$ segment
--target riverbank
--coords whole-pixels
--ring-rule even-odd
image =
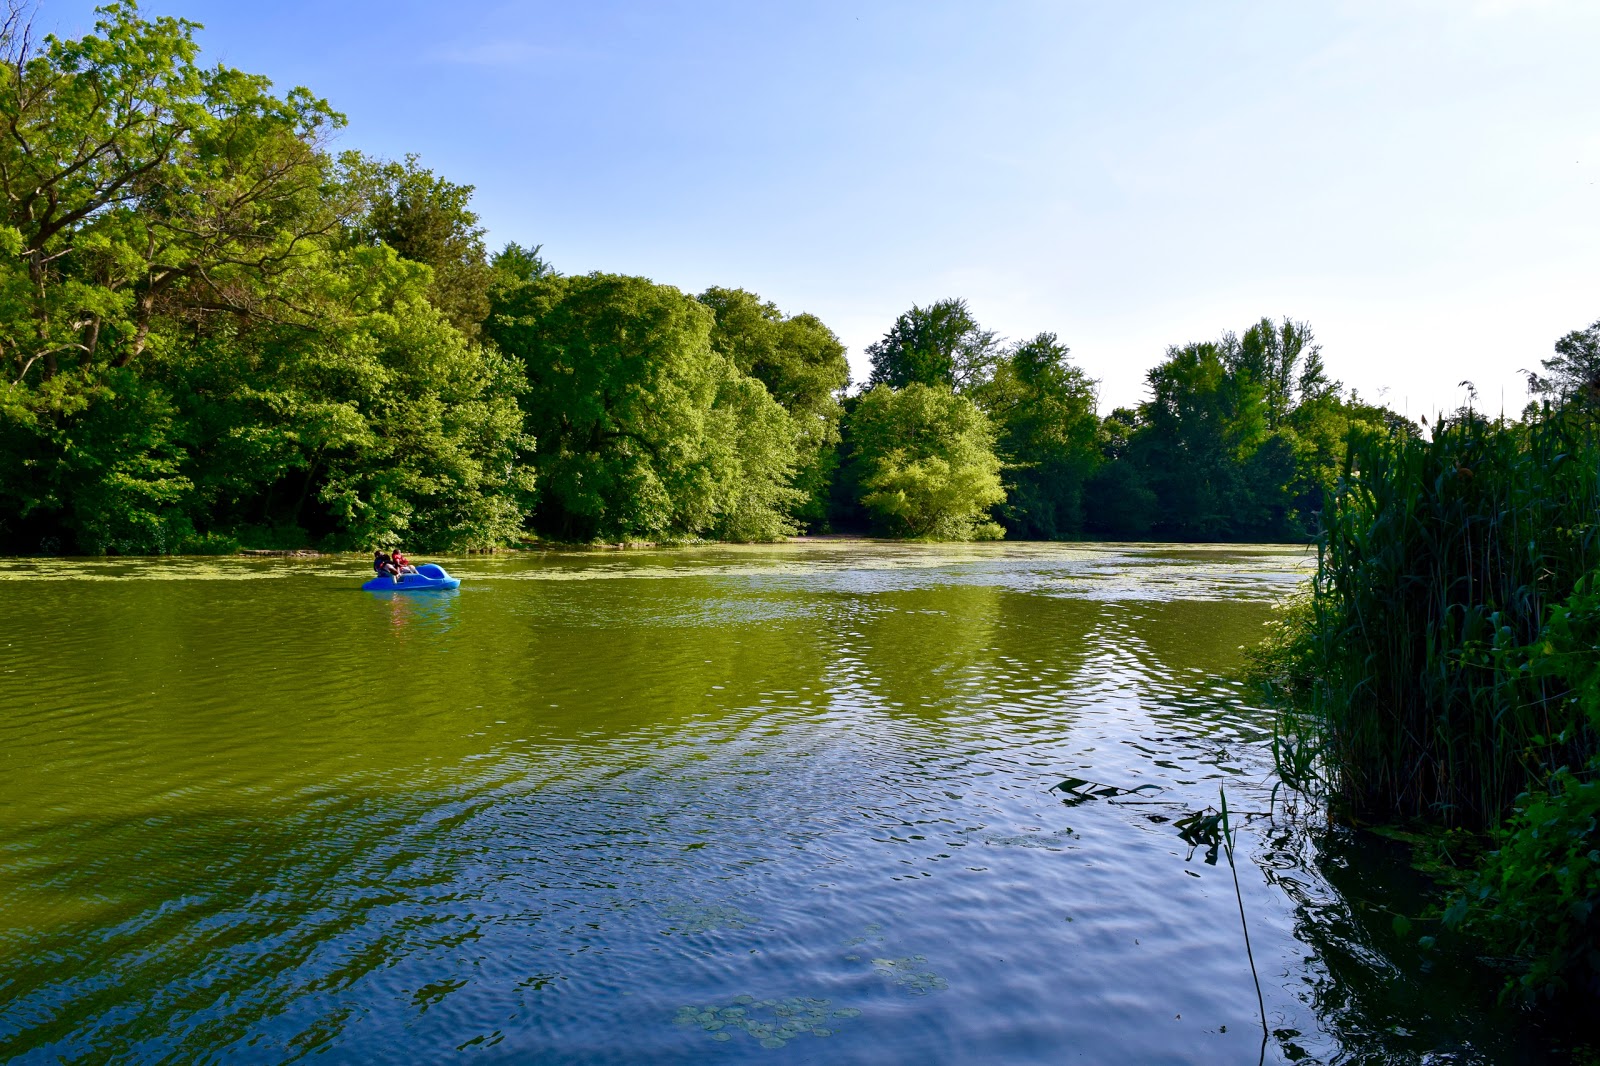
[[[825,534],[788,537],[780,541],[757,542],[708,540],[662,541],[590,542],[525,541],[514,545],[446,552],[412,553],[437,558],[509,557],[524,554],[557,553],[615,553],[726,548],[759,548],[785,545],[845,545],[880,546],[903,545],[912,547],[1001,545],[1083,547],[1099,545],[1130,548],[1209,549],[1243,549],[1264,544],[1310,552],[1314,546],[1304,541],[1260,542],[1143,539],[1123,540],[1087,537],[1046,540],[1009,539],[997,541],[950,541],[876,537],[853,534]],[[72,555],[47,553],[0,556],[15,559],[103,560],[108,561],[242,558],[247,559],[370,559],[370,553],[363,551],[340,552],[303,548],[231,548],[225,551],[175,552],[156,554],[130,554]]]

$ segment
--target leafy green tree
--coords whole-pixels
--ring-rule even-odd
[[[10,371],[0,389],[0,436],[12,461],[0,470],[0,505],[15,536],[57,543],[61,534],[82,549],[166,550],[185,524],[177,508],[189,485],[179,470],[175,403],[148,378],[164,325],[181,323],[192,335],[245,320],[308,324],[327,309],[315,290],[325,237],[338,231],[355,207],[335,167],[316,144],[343,120],[303,89],[274,98],[267,80],[223,67],[204,69],[195,64],[194,24],[170,18],[143,20],[130,2],[104,7],[94,33],[72,41],[48,36],[37,48],[15,14],[0,30],[0,109],[9,131],[0,148],[0,270],[0,339]]]
[[[1600,320],[1585,329],[1569,332],[1555,343],[1555,356],[1540,361],[1544,373],[1526,372],[1529,393],[1558,405],[1577,403],[1600,408]]]
[[[1141,424],[1138,412],[1135,408],[1117,407],[1102,420],[1097,432],[1097,441],[1103,459],[1109,462],[1127,457],[1129,449],[1129,442]]]
[[[733,362],[740,372],[761,381],[772,397],[791,413],[826,412],[837,415],[837,395],[848,383],[848,370],[843,343],[814,316],[805,313],[786,318],[776,306],[745,290],[711,287],[697,298],[716,314],[711,339],[712,348]]]
[[[33,395],[0,422],[0,531],[8,551],[59,553],[162,552],[175,550],[190,529],[178,509],[193,486],[183,470],[183,453],[174,432],[179,413],[164,391],[128,367],[102,370],[94,393],[59,388],[62,376],[44,390],[66,401],[53,411]]]
[[[850,378],[843,343],[817,318],[806,313],[785,317],[776,306],[745,290],[712,287],[699,296],[699,300],[714,311],[716,319],[710,338],[712,349],[727,358],[742,373],[758,380],[788,413],[796,430],[794,486],[799,492],[792,516],[807,527],[817,528],[825,524],[830,482],[835,469],[841,411],[839,396]]]
[[[1264,317],[1241,335],[1226,332],[1220,340],[1171,348],[1165,361],[1148,373],[1151,396],[1132,419],[1101,423],[1102,447],[1109,456],[1132,463],[1139,482],[1156,495],[1154,531],[1181,539],[1302,538],[1315,526],[1324,487],[1331,485],[1343,460],[1349,428],[1356,421],[1384,430],[1391,413],[1341,397],[1338,382],[1329,381],[1310,325],[1286,318],[1277,323]],[[1112,477],[1133,485],[1129,470],[1107,472],[1093,496],[1108,506]]]
[[[523,385],[519,367],[496,351],[470,342],[421,297],[429,276],[402,263],[388,263],[383,292],[376,294],[377,308],[322,338],[314,348],[283,353],[329,376],[312,377],[315,418],[299,423],[315,435],[302,443],[301,460],[318,507],[330,521],[329,545],[356,547],[404,540],[426,550],[484,548],[511,541],[520,534],[533,484],[533,471],[522,462],[532,443],[525,436],[517,395]]]
[[[420,166],[417,155],[407,155],[402,162],[370,163],[353,154],[350,158],[370,201],[360,227],[363,238],[389,246],[404,258],[429,266],[433,272],[427,297],[466,337],[475,339],[489,308],[489,289],[495,274],[488,262],[479,217],[469,206],[474,186],[453,183]]]
[[[1210,342],[1169,349],[1167,360],[1147,373],[1151,396],[1141,409],[1142,428],[1131,443],[1132,454],[1160,503],[1159,528],[1182,539],[1226,539],[1242,533],[1236,518],[1244,503],[1245,486],[1241,461],[1249,456],[1265,436],[1265,404],[1261,388],[1252,381],[1233,378],[1224,359],[1224,347]]]
[[[67,369],[88,385],[109,367],[125,367],[142,356],[162,314],[201,319],[252,314],[295,318],[298,274],[320,254],[316,238],[334,230],[352,209],[315,144],[344,120],[303,89],[275,98],[266,79],[222,67],[198,68],[192,23],[169,18],[142,20],[132,3],[104,7],[95,33],[73,41],[48,36],[37,51],[15,17],[0,32],[0,106],[9,134],[0,145],[0,241],[9,253],[0,262],[0,322],[15,385],[48,381]]]
[[[1239,379],[1247,379],[1261,388],[1267,429],[1276,429],[1287,420],[1300,398],[1318,395],[1338,387],[1326,381],[1319,350],[1309,323],[1294,321],[1286,317],[1278,324],[1264,317],[1245,331],[1242,338],[1228,332],[1219,344],[1231,375]]]
[[[439,321],[411,321],[399,316],[360,339],[377,347],[389,373],[390,388],[372,398],[365,412],[373,447],[328,457],[328,476],[319,490],[319,499],[339,521],[341,535],[336,542],[351,547],[403,539],[427,549],[485,549],[516,540],[524,526],[524,500],[533,487],[533,470],[519,465],[522,450],[521,413],[509,387],[518,379],[517,369],[491,353],[466,345],[454,331],[441,329]]]
[[[787,527],[781,512],[794,502],[785,490],[793,465],[793,430],[784,411],[764,390],[711,348],[713,310],[674,288],[634,277],[594,274],[575,278],[548,277],[497,292],[487,331],[501,349],[522,362],[529,384],[523,399],[529,428],[538,441],[536,463],[542,483],[536,523],[544,534],[568,541],[686,537],[717,531],[733,535],[775,534]],[[773,441],[788,434],[785,448]]]
[[[542,245],[523,246],[514,242],[508,242],[499,252],[495,253],[490,262],[497,285],[515,285],[560,275],[542,255]]]
[[[336,547],[403,533],[419,548],[488,545],[517,533],[530,476],[516,464],[522,441],[517,367],[466,341],[428,303],[430,269],[349,238],[368,228],[372,168],[357,156],[330,157],[321,144],[342,119],[303,89],[275,98],[265,78],[197,66],[192,22],[141,18],[131,2],[103,8],[94,32],[77,40],[47,38],[36,48],[16,18],[0,29],[0,106],[11,133],[0,146],[0,243],[13,254],[0,257],[0,356],[10,368],[0,390],[0,534],[13,550],[173,551],[200,537],[219,542],[266,527],[297,545],[311,538]]]
[[[776,540],[797,531],[791,516],[807,498],[794,484],[796,428],[792,419],[770,396],[761,382],[738,373],[725,373],[711,413],[710,439],[713,463],[719,482],[715,492],[717,510],[706,531],[717,539],[747,542]]]
[[[181,404],[183,419],[174,429],[186,455],[179,469],[194,486],[185,504],[194,524],[206,531],[288,547],[313,542],[332,548],[352,548],[401,539],[422,550],[485,548],[517,538],[530,500],[533,469],[521,462],[529,448],[516,398],[523,384],[517,366],[496,351],[465,340],[425,299],[431,275],[425,267],[400,259],[388,248],[355,248],[331,260],[325,283],[347,313],[324,322],[318,331],[269,326],[223,331],[165,346],[150,376]]]
[[[1414,438],[1420,436],[1420,429],[1386,408],[1364,402],[1356,395],[1342,396],[1333,390],[1305,394],[1278,435],[1288,441],[1293,451],[1293,475],[1288,479],[1289,511],[1292,521],[1309,532],[1316,532],[1326,491],[1334,486],[1343,473],[1347,450],[1353,432]]]
[[[999,342],[996,334],[979,326],[964,299],[945,299],[924,307],[916,306],[899,317],[884,337],[866,348],[872,366],[868,386],[881,384],[900,389],[914,383],[947,387],[959,393],[975,388],[989,378],[998,355]]]
[[[973,396],[998,428],[997,450],[1005,469],[1006,502],[998,513],[1009,534],[1047,540],[1082,530],[1084,521],[1083,489],[1099,460],[1096,384],[1070,362],[1069,351],[1052,333],[1043,333],[1009,348],[998,362],[992,378],[974,390]]]
[[[881,532],[893,536],[955,540],[999,538],[1004,531],[984,518],[988,510],[1005,499],[994,448],[994,432],[989,420],[969,398],[952,393],[947,387],[914,383],[896,391],[880,384],[862,395],[855,404],[848,423],[852,447],[852,479],[861,505]]]

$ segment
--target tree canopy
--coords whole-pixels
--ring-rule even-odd
[[[1217,340],[1170,347],[1165,360],[1147,373],[1150,396],[1136,411],[1114,411],[1100,427],[1106,467],[1097,473],[1087,494],[1089,528],[1119,535],[1155,534],[1190,540],[1301,539],[1314,532],[1324,487],[1333,483],[1352,423],[1361,422],[1385,433],[1398,427],[1383,410],[1340,396],[1338,384],[1328,381],[1310,325],[1285,318],[1276,323],[1264,317],[1239,335],[1228,331]]]
[[[996,513],[1008,532],[1028,538],[1051,539],[1083,530],[1083,493],[1085,483],[1100,461],[1095,383],[1071,363],[1069,350],[1051,333],[1042,333],[1031,339],[1008,347],[997,362],[992,378],[974,390],[974,397],[998,427],[997,452],[1003,464],[1006,500]]]
[[[703,534],[776,535],[790,528],[781,515],[796,495],[786,484],[793,465],[792,424],[761,383],[744,375],[709,343],[715,319],[711,309],[676,289],[634,277],[596,274],[573,278],[547,277],[498,291],[487,330],[497,345],[521,363],[529,383],[523,399],[528,428],[540,443],[535,461],[542,488],[535,522],[540,531],[563,540],[642,539]]]
[[[998,335],[979,326],[964,299],[944,299],[925,307],[915,306],[898,317],[886,335],[866,348],[872,368],[867,385],[900,388],[913,384],[942,385],[958,392],[970,389],[987,380],[997,353]]]
[[[370,165],[354,154],[335,159],[322,144],[343,119],[303,88],[275,97],[267,79],[195,63],[194,23],[169,18],[143,19],[130,2],[105,7],[93,34],[34,43],[16,14],[3,28],[0,105],[12,132],[0,149],[0,331],[10,372],[0,390],[0,437],[8,459],[0,474],[0,536],[17,549],[168,551],[227,529],[261,541],[288,527],[344,545],[409,532],[443,544],[493,544],[516,531],[528,478],[513,465],[523,446],[514,367],[465,341],[428,303],[433,273],[359,237],[372,230]]]
[[[454,183],[421,166],[416,155],[408,155],[403,162],[370,163],[357,156],[349,157],[369,202],[360,228],[365,238],[392,247],[401,257],[431,267],[429,299],[466,337],[474,339],[489,309],[489,288],[496,273],[485,257],[484,232],[470,206],[473,187]]]
[[[560,275],[542,255],[542,245],[523,246],[513,242],[509,242],[489,260],[496,284],[512,285]]]
[[[144,355],[158,320],[175,316],[200,325],[239,315],[305,322],[316,309],[306,305],[305,274],[316,270],[325,238],[335,234],[356,208],[344,174],[317,146],[344,119],[303,89],[275,98],[266,79],[227,69],[196,66],[195,24],[173,18],[140,19],[131,2],[106,7],[94,33],[73,41],[49,36],[37,49],[15,11],[0,32],[0,107],[10,132],[0,145],[0,241],[6,254],[0,288],[0,320],[16,385],[48,382],[65,370],[86,385]]]
[[[1544,373],[1526,372],[1529,393],[1558,405],[1577,403],[1600,408],[1600,320],[1585,329],[1572,331],[1558,340],[1555,345],[1555,355],[1540,362]]]
[[[879,531],[894,536],[961,540],[998,537],[1003,531],[987,519],[988,509],[1004,500],[999,461],[994,452],[994,431],[988,419],[969,398],[954,393],[947,387],[914,383],[896,391],[880,384],[861,396],[850,416],[848,427],[853,446],[853,479],[862,505]]]
[[[812,314],[783,315],[774,304],[744,290],[713,287],[702,293],[698,299],[716,314],[710,338],[711,347],[743,373],[761,382],[772,397],[788,412],[795,430],[796,469],[793,482],[799,493],[792,515],[801,525],[816,529],[825,522],[831,480],[837,465],[835,448],[839,442],[840,396],[848,384],[849,370],[844,347],[835,334]]]

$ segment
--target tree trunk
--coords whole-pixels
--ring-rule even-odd
[[[126,366],[143,351],[147,344],[152,322],[156,294],[153,285],[150,290],[139,297],[137,304],[138,313],[136,331],[132,342],[115,361],[113,365],[120,368]]]
[[[291,524],[298,525],[299,515],[310,490],[314,476],[320,466],[322,455],[322,449],[319,449],[309,465],[299,494],[290,515]]]

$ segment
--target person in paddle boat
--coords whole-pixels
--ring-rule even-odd
[[[390,555],[380,550],[374,552],[373,569],[378,576],[388,576],[397,584],[400,579],[401,570]]]
[[[418,573],[417,569],[397,546],[393,551],[391,557],[392,564],[397,568],[398,573],[403,574],[413,574]]]

